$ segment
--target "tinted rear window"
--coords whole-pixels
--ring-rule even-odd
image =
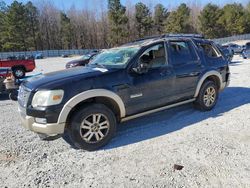
[[[171,41],[169,42],[170,46],[170,54],[169,54],[171,58],[173,64],[183,64],[192,61],[196,61],[198,58],[193,47],[193,46],[190,41]]]

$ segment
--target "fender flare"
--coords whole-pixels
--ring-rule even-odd
[[[115,101],[119,108],[120,112],[120,116],[121,118],[125,117],[126,113],[125,106],[121,98],[115,93],[111,91],[104,89],[92,89],[94,90],[89,90],[81,93],[77,95],[72,98],[66,103],[61,111],[58,119],[58,123],[65,123],[70,112],[76,105],[88,99],[95,97],[105,97],[113,100],[114,101]]]
[[[219,79],[220,83],[220,90],[224,89],[223,88],[223,80],[221,75],[218,71],[212,70],[214,71],[210,71],[204,74],[200,79],[196,88],[195,94],[194,96],[195,98],[199,95],[200,89],[205,80],[210,76],[215,76]]]

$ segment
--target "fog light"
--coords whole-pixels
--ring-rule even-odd
[[[45,124],[47,123],[47,120],[44,118],[35,118],[35,121],[36,123]]]

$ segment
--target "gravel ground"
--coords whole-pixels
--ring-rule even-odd
[[[231,85],[220,96],[219,101],[215,109],[209,112],[200,112],[193,109],[191,104],[169,110],[125,123],[119,126],[119,130],[116,137],[103,149],[93,152],[88,152],[72,149],[62,138],[51,142],[40,141],[36,134],[26,130],[20,125],[16,102],[9,101],[6,96],[1,96],[0,103],[0,187],[250,187],[250,82],[250,60],[244,62],[238,57],[231,65]],[[34,72],[48,72],[65,68],[65,62],[70,59],[54,58],[37,61],[37,68]],[[183,166],[183,170],[174,170],[174,164]]]

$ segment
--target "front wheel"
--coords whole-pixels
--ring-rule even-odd
[[[194,104],[197,109],[204,111],[209,111],[213,109],[217,102],[218,96],[218,89],[214,82],[212,81],[206,81],[202,86],[200,90],[200,92]]]
[[[107,144],[112,138],[115,134],[116,130],[116,119],[114,114],[109,108],[102,104],[94,104],[84,107],[75,113],[71,121],[70,126],[68,130],[70,142],[75,148],[82,149],[89,151],[95,150]]]

